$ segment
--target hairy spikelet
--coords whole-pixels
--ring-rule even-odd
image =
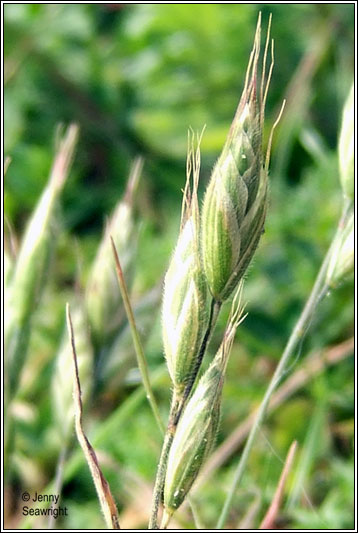
[[[347,215],[343,230],[341,231],[336,239],[332,252],[330,262],[327,270],[326,279],[327,284],[331,287],[335,287],[347,276],[353,272],[354,268],[354,212],[352,207]]]
[[[169,454],[164,492],[164,503],[167,513],[171,514],[181,505],[197,476],[199,471],[214,443],[219,421],[221,397],[227,363],[237,327],[242,320],[241,295],[241,284],[233,303],[231,315],[226,330],[223,341],[212,363],[199,382],[180,419]]]
[[[86,289],[86,306],[91,328],[91,334],[96,346],[101,347],[112,338],[125,316],[122,300],[119,292],[115,271],[113,267],[113,257],[110,239],[111,234],[117,247],[123,269],[125,273],[127,282],[130,283],[133,276],[136,245],[136,227],[133,215],[133,195],[143,166],[142,159],[138,158],[135,162],[128,182],[126,194],[116,207],[107,225],[91,269]]]
[[[352,86],[344,106],[341,130],[339,138],[338,150],[339,158],[340,178],[343,190],[345,196],[351,200],[354,198],[354,115],[354,83]]]
[[[165,277],[162,314],[163,341],[167,363],[170,375],[177,392],[182,391],[192,374],[198,353],[205,331],[207,316],[207,290],[200,262],[199,241],[199,218],[197,196],[197,190],[200,161],[199,147],[195,152],[193,146],[193,139],[189,142],[187,182],[184,194],[181,230],[175,250]],[[191,172],[193,176],[193,191],[190,190],[190,182]]]
[[[204,375],[181,417],[169,455],[164,494],[164,503],[167,510],[175,510],[181,505],[195,480],[200,469],[213,444],[218,426],[220,406],[219,399],[222,387],[222,374],[217,366],[213,363],[208,372]]]
[[[13,395],[16,389],[21,371],[25,360],[30,333],[32,315],[39,301],[46,279],[49,259],[53,248],[57,231],[57,203],[67,176],[78,134],[78,127],[72,124],[61,142],[55,158],[48,183],[27,226],[16,260],[9,288],[8,304],[5,337],[5,348],[9,394]]]
[[[269,152],[265,158],[262,149],[262,139],[265,103],[273,62],[271,64],[267,80],[265,78],[266,58],[269,40],[269,30],[267,37],[263,65],[261,88],[257,84],[260,49],[260,18],[259,18],[254,45],[248,68],[244,90],[224,148],[215,166],[205,195],[202,218],[202,249],[204,270],[211,293],[216,301],[221,302],[228,298],[244,274],[254,254],[263,230],[267,205],[267,167]]]

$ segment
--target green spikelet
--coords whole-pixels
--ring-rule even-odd
[[[223,341],[212,363],[199,382],[180,419],[169,454],[166,475],[164,493],[164,503],[167,514],[171,514],[181,505],[190,489],[214,443],[219,423],[221,396],[228,359],[237,327],[242,320],[241,293],[242,286],[240,284],[233,302],[232,311]]]
[[[27,226],[16,260],[9,287],[8,304],[5,337],[5,349],[8,381],[7,385],[10,398],[15,393],[26,357],[31,328],[31,322],[32,316],[38,304],[47,276],[48,265],[57,232],[57,216],[58,200],[67,177],[78,135],[78,129],[77,125],[71,125],[60,143],[53,165],[48,183]]]
[[[346,197],[353,200],[354,196],[354,115],[354,84],[352,84],[351,89],[344,106],[343,113],[342,125],[340,134],[338,147],[339,159],[340,177],[343,190]]]
[[[343,229],[336,239],[329,264],[327,269],[326,280],[329,287],[335,288],[343,279],[354,271],[354,212],[352,206],[347,214]]]
[[[133,195],[139,179],[143,164],[142,159],[138,158],[133,165],[131,174],[129,178],[125,196],[117,205],[106,228],[91,269],[86,289],[86,306],[91,328],[91,335],[97,349],[112,339],[125,315],[123,304],[119,291],[115,271],[113,267],[113,255],[110,240],[111,234],[116,244],[126,278],[130,284],[133,277],[137,232],[133,214]]]
[[[222,384],[222,375],[218,367],[213,363],[200,382],[196,391],[182,415],[169,454],[164,494],[164,502],[166,509],[175,510],[181,505],[184,500],[197,476],[200,469],[212,447],[218,427],[220,407],[219,399],[221,394]]]
[[[199,221],[197,195],[197,188],[199,172],[200,158],[199,147],[194,154],[192,139],[188,150],[187,172],[188,177],[184,195],[181,229],[178,241],[165,278],[162,315],[163,343],[169,372],[177,393],[182,392],[193,371],[196,359],[205,331],[207,316],[207,289],[200,262],[199,243]],[[193,173],[193,191],[190,191],[189,183],[191,172]]]
[[[262,150],[262,138],[265,102],[273,64],[271,64],[267,80],[265,80],[265,70],[269,36],[268,32],[263,63],[263,70],[260,89],[257,88],[258,65],[260,50],[260,17],[259,17],[254,46],[249,63],[244,90],[224,148],[215,166],[205,195],[202,218],[202,242],[203,264],[210,291],[217,302],[222,302],[228,298],[244,274],[257,247],[264,225],[267,203],[267,170],[268,154],[265,159]]]

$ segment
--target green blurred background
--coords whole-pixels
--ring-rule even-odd
[[[259,8],[265,30],[270,12],[273,16],[272,35],[275,41],[275,64],[267,105],[265,139],[286,97],[286,110],[273,139],[270,204],[265,233],[246,280],[244,294],[249,314],[239,331],[230,362],[224,394],[222,424],[218,439],[219,446],[258,404],[311,287],[338,220],[342,202],[337,163],[337,141],[343,104],[352,82],[354,58],[354,4],[172,4],[81,4],[9,4],[4,6],[5,152],[12,160],[5,178],[5,215],[19,239],[45,185],[53,157],[57,124],[75,122],[80,125],[80,138],[72,170],[62,196],[62,227],[44,296],[35,315],[29,355],[19,396],[15,475],[8,487],[8,524],[22,528],[20,490],[42,490],[53,478],[60,446],[55,437],[49,398],[53,362],[64,323],[64,304],[72,295],[79,268],[83,286],[102,234],[104,222],[124,193],[131,163],[138,154],[144,157],[144,168],[134,203],[140,235],[131,297],[138,302],[161,281],[178,234],[188,128],[200,131],[206,125],[201,147],[202,159],[200,195],[204,190],[214,163],[220,153],[241,93]],[[230,517],[230,528],[257,527],[272,497],[289,445],[297,438],[299,449],[280,519],[284,528],[353,528],[353,358],[346,357],[311,377],[270,415],[257,441]],[[143,400],[107,434],[100,446],[105,471],[121,510],[123,527],[143,528],[160,444],[151,414]],[[349,279],[323,301],[291,371],[297,373],[303,361],[319,350],[338,345],[353,335],[353,281]],[[71,528],[103,527],[88,470],[82,462],[64,482],[63,501],[69,509],[69,517],[56,521],[56,527]],[[116,389],[107,391],[103,385],[86,417],[90,436],[124,403],[130,401],[140,385],[133,360]],[[240,452],[238,447],[196,494],[202,520],[208,528],[214,525]],[[160,336],[160,304],[151,309],[146,350],[151,371],[164,364]],[[170,387],[166,374],[159,381],[157,393],[164,417],[168,410]],[[212,350],[219,344],[225,321],[225,311],[214,336]],[[193,525],[185,509],[177,519],[186,529]]]

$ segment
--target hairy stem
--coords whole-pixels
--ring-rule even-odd
[[[168,457],[171,446],[174,436],[176,427],[174,423],[177,413],[178,408],[180,404],[180,400],[174,390],[169,417],[168,427],[165,435],[160,457],[158,465],[153,495],[153,499],[150,519],[148,529],[158,529],[158,513],[160,504],[162,500]]]
[[[293,330],[261,403],[256,416],[240,459],[235,471],[233,480],[222,509],[222,511],[215,529],[222,529],[227,519],[230,508],[232,504],[236,489],[241,480],[252,448],[256,437],[264,419],[268,405],[272,395],[283,376],[289,371],[289,364],[295,351],[299,344],[303,339],[310,325],[318,304],[327,293],[329,288],[326,283],[326,273],[335,240],[341,231],[343,226],[346,215],[346,208],[344,208],[337,230],[329,249],[322,263],[310,295]]]

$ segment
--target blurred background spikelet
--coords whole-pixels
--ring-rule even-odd
[[[172,384],[164,364],[160,302],[163,278],[177,240],[189,125],[197,132],[207,125],[201,143],[201,172],[198,197],[200,203],[225,140],[243,83],[259,8],[262,12],[263,27],[272,11],[275,46],[275,66],[267,101],[263,138],[267,139],[284,97],[288,104],[273,138],[270,172],[269,214],[265,223],[266,233],[249,268],[244,290],[250,313],[240,328],[239,342],[235,341],[226,374],[221,423],[211,472],[200,485],[199,512],[205,527],[215,524],[234,465],[232,458],[241,446],[247,418],[261,400],[285,342],[309,292],[340,215],[342,195],[338,177],[339,161],[337,142],[341,129],[343,107],[351,88],[354,69],[354,5],[344,4],[185,4],[13,4],[4,4],[4,150],[12,158],[4,180],[5,231],[11,226],[11,245],[4,250],[9,270],[7,299],[24,235],[45,187],[53,156],[53,131],[58,123],[78,123],[82,132],[68,181],[61,192],[61,220],[55,223],[59,232],[49,245],[57,249],[35,302],[26,358],[14,401],[15,435],[11,440],[12,470],[5,484],[6,527],[47,528],[47,519],[21,516],[21,491],[44,491],[53,483],[59,454],[58,434],[50,401],[56,356],[62,339],[65,303],[75,306],[79,250],[82,265],[81,286],[85,287],[103,234],[104,221],[123,198],[132,161],[140,154],[145,158],[145,172],[135,195],[135,208],[139,226],[136,267],[127,274],[128,281],[134,275],[131,294],[134,311],[145,345],[149,368],[164,420]],[[278,408],[270,412],[263,439],[258,440],[228,523],[229,527],[257,528],[272,498],[287,450],[293,440],[298,440],[305,466],[300,478],[302,491],[292,508],[280,516],[280,526],[295,529],[354,529],[354,417],[352,336],[354,332],[353,275],[349,276],[323,301],[285,389]],[[160,443],[141,384],[125,319],[107,344],[93,344],[95,364],[93,391],[85,421],[117,501],[131,528],[144,529]],[[103,522],[80,450],[71,447],[64,470],[63,501],[69,516],[57,519],[56,528],[103,528]],[[178,528],[195,528],[192,518],[183,504],[174,517]],[[319,423],[311,430],[306,423],[318,405]],[[215,331],[208,359],[213,359],[221,339]],[[129,493],[126,474],[144,489]],[[224,331],[226,311],[223,307],[216,331]],[[5,327],[12,314],[9,301],[5,298]],[[35,281],[41,277],[38,262]],[[301,363],[306,371],[302,382]]]

